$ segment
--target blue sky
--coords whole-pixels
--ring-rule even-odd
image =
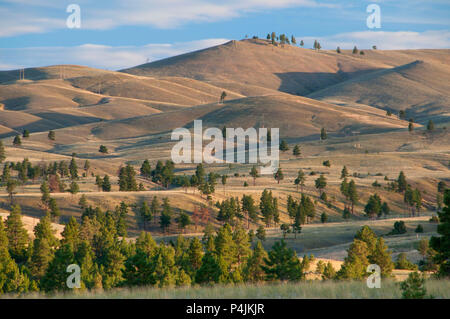
[[[450,48],[450,0],[444,0],[347,0],[343,1],[325,0],[131,0],[124,1],[50,0],[1,0],[0,5],[0,70],[57,64],[79,64],[115,70],[222,43],[232,39],[242,39],[246,35],[264,37],[269,32],[292,34],[306,43],[305,47],[310,47],[315,39],[319,39],[324,49],[351,48],[356,45],[360,48],[369,48],[374,44],[383,49]],[[369,29],[366,24],[368,4],[378,4],[381,10],[381,29]],[[81,7],[81,29],[69,29],[66,25],[66,19],[71,14],[66,12],[67,6],[73,3]]]

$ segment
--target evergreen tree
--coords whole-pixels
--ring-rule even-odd
[[[325,128],[321,128],[320,139],[322,140],[326,140],[327,138],[327,133]]]
[[[348,185],[348,197],[351,203],[351,209],[352,215],[354,212],[354,205],[356,205],[358,203],[359,199],[359,195],[356,188],[356,182],[355,184],[354,180],[351,180]]]
[[[41,194],[41,202],[45,209],[47,209],[49,208],[50,196],[50,192],[49,187],[46,181],[44,180],[40,187]]]
[[[35,235],[35,238],[33,242],[33,246],[31,259],[30,268],[34,277],[39,280],[43,277],[47,269],[50,262],[53,258],[54,253],[53,248],[57,246],[58,241],[53,233],[56,232],[52,229],[50,217],[47,213],[40,221],[35,227],[34,231]]]
[[[191,239],[187,254],[188,254],[189,266],[189,272],[192,278],[193,277],[194,277],[196,272],[199,270],[202,264],[202,259],[204,254],[203,251],[203,247],[199,239],[195,237]]]
[[[279,146],[279,150],[283,152],[288,151],[286,150],[290,150],[289,149],[287,142],[285,140],[281,140],[281,142]]]
[[[54,221],[58,221],[57,220],[61,214],[60,210],[58,206],[55,198],[50,198],[49,203],[49,207],[51,219]]]
[[[370,263],[378,265],[381,269],[381,276],[386,277],[390,276],[394,267],[391,257],[391,253],[387,249],[386,245],[384,243],[384,239],[381,237],[377,239],[374,251],[370,253],[369,259]]]
[[[171,224],[171,219],[172,209],[170,206],[169,200],[167,197],[163,199],[163,203],[162,210],[160,217],[160,226],[165,233]]]
[[[78,168],[74,157],[72,157],[72,158],[69,165],[69,170],[71,179],[74,180],[78,179]]]
[[[27,231],[24,227],[22,220],[21,208],[18,204],[12,207],[11,214],[7,217],[6,222],[9,252],[12,258],[18,263],[24,262],[26,260],[27,250],[29,242],[29,239]]]
[[[432,131],[434,130],[434,124],[432,120],[429,120],[427,124],[427,130],[431,132]]]
[[[450,189],[446,189],[444,195],[444,202],[445,206],[442,210],[442,212],[438,212],[439,224],[437,230],[440,237],[432,236],[430,240],[430,246],[437,252],[434,259],[439,266],[439,275],[447,277],[450,276]]]
[[[18,135],[16,135],[13,141],[13,145],[17,147],[20,146],[21,146],[22,142],[20,136]]]
[[[250,176],[253,177],[253,186],[257,185],[256,184],[256,178],[260,177],[259,176],[258,171],[256,165],[253,165],[251,170],[250,172]]]
[[[13,204],[13,196],[15,193],[14,191],[17,185],[17,182],[15,180],[9,179],[6,183],[6,190],[9,196],[11,205]]]
[[[262,266],[262,269],[266,272],[267,280],[284,280],[297,281],[303,279],[305,276],[302,266],[299,260],[296,255],[295,251],[291,249],[286,247],[286,243],[282,240],[281,242],[277,242],[273,245],[272,249],[268,254],[268,258],[264,259],[266,266]]]
[[[339,46],[338,46],[336,50],[337,53],[341,53],[341,50]]]
[[[255,247],[252,252],[251,256],[248,259],[243,271],[245,282],[260,282],[265,280],[265,276],[266,274],[263,268],[266,264],[265,265],[265,260],[268,256],[262,245],[261,241],[258,241]]]
[[[184,233],[185,228],[189,225],[191,224],[191,220],[189,216],[189,215],[184,212],[181,212],[180,216],[177,218],[177,222],[179,226],[179,227]]]
[[[402,299],[424,299],[426,295],[426,290],[424,285],[425,283],[425,279],[424,275],[420,275],[417,271],[409,274],[407,279],[400,284],[400,287],[402,291]]]
[[[52,141],[56,140],[55,139],[55,132],[52,130],[50,130],[48,134],[48,139]]]
[[[63,291],[69,289],[66,283],[68,275],[67,270],[68,266],[75,263],[74,253],[69,245],[66,244],[61,246],[55,253],[55,256],[49,264],[45,274],[40,282],[40,288],[47,292],[54,291]]]
[[[151,203],[150,208],[151,216],[152,214],[154,221],[158,213],[160,208],[160,204],[159,201],[156,196],[154,196]]]
[[[397,181],[398,190],[399,192],[403,192],[405,191],[407,187],[407,183],[405,175],[403,171],[402,170],[399,174]]]
[[[343,179],[344,179],[349,176],[349,173],[346,166],[344,165],[343,169],[342,169],[340,178]]]
[[[72,181],[69,188],[69,192],[74,195],[75,195],[79,192],[79,188],[78,184],[74,181]]]
[[[276,179],[278,184],[279,184],[281,180],[285,179],[284,178],[284,175],[280,166],[277,171],[274,175],[275,181]]]
[[[101,183],[101,187],[104,192],[110,192],[111,190],[111,185],[109,177],[106,173]]]
[[[62,236],[61,244],[66,246],[66,244],[70,246],[72,251],[77,251],[80,243],[81,241],[81,231],[80,226],[74,217],[72,216],[69,221],[65,226],[64,229],[61,234]]]
[[[319,191],[319,192],[321,196],[323,191],[327,185],[327,181],[323,174],[321,174],[320,177],[315,180],[315,186]]]
[[[108,152],[108,150],[106,146],[104,145],[100,145],[99,150],[100,153],[107,154]]]
[[[297,192],[299,185],[301,188],[301,193],[303,193],[303,188],[305,185],[306,178],[304,173],[303,170],[300,169],[298,172],[298,176],[297,177],[294,181],[294,183],[297,187]]]
[[[8,249],[9,242],[7,232],[4,226],[2,218],[0,218],[0,294],[5,293],[24,293],[30,290],[38,290],[34,287],[31,286],[35,283],[30,280],[26,274],[19,270],[19,268],[15,261],[10,256]]]
[[[355,54],[357,54],[359,52],[356,46],[354,46],[352,53]]]
[[[381,211],[381,207],[382,203],[381,202],[381,198],[376,194],[370,196],[368,201],[364,209],[364,211],[368,216],[370,218],[374,218],[374,217],[379,215]]]
[[[367,244],[363,241],[355,238],[353,242],[347,251],[348,255],[344,260],[344,262],[337,274],[338,279],[355,279],[360,280],[368,276],[366,269],[369,264],[368,256],[369,254],[369,250]]]
[[[5,161],[6,157],[6,152],[2,141],[0,139],[0,163],[3,163]],[[6,163],[5,166],[6,168]]]
[[[301,155],[301,151],[299,146],[297,145],[295,145],[293,149],[293,155],[295,156],[299,156]]]
[[[261,241],[265,241],[266,237],[266,234],[264,226],[260,225],[257,229],[256,233],[256,237]]]
[[[149,206],[147,202],[145,201],[144,200],[139,211],[139,214],[143,224],[143,229],[145,230],[147,229],[147,225],[151,222],[152,218],[153,217]]]

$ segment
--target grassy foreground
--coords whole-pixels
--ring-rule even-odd
[[[70,293],[52,295],[46,297],[55,298],[103,298],[124,299],[128,298],[141,299],[214,299],[265,298],[300,299],[304,298],[325,299],[392,299],[401,298],[401,293],[399,282],[391,280],[383,280],[380,288],[369,289],[364,281],[312,281],[297,283],[260,284],[250,285],[217,285],[210,287],[203,287],[199,286],[179,288],[158,288],[152,287],[130,288],[118,288],[107,291]],[[427,294],[439,298],[450,299],[450,279],[442,280],[428,279],[426,283]],[[31,294],[22,297],[27,298],[44,298],[45,296],[41,294]]]

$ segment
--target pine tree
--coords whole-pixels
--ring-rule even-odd
[[[341,50],[339,46],[338,46],[336,50],[337,53],[341,53]]]
[[[9,243],[9,250],[11,257],[19,263],[25,261],[26,257],[26,251],[28,247],[29,241],[28,233],[23,224],[22,219],[21,209],[19,205],[13,206],[10,214],[6,220],[7,235]]]
[[[351,203],[351,209],[352,215],[354,212],[354,205],[356,205],[359,201],[359,195],[356,188],[356,183],[353,181],[355,180],[351,180],[348,185],[348,197]]]
[[[41,194],[41,202],[45,209],[47,210],[49,206],[50,198],[50,192],[49,187],[46,181],[44,180],[40,187]]]
[[[74,181],[72,181],[69,188],[69,192],[74,195],[75,195],[79,192],[79,188],[78,184]]]
[[[77,251],[78,248],[81,241],[81,231],[80,226],[74,217],[72,216],[69,221],[65,226],[64,229],[61,234],[62,238],[61,242],[64,246],[66,244],[71,247],[72,251]]]
[[[297,145],[295,145],[293,149],[293,155],[295,156],[299,156],[301,155],[301,151],[299,146]]]
[[[368,274],[366,270],[369,263],[368,257],[369,251],[367,244],[363,241],[355,238],[353,242],[350,246],[348,250],[348,256],[344,260],[344,262],[337,274],[338,279],[355,279],[360,280],[368,276]]]
[[[69,165],[69,170],[71,179],[74,180],[78,179],[78,168],[74,157],[72,157],[72,158]]]
[[[432,131],[434,130],[434,124],[432,120],[429,120],[427,124],[427,130],[431,132]]]
[[[14,260],[10,256],[8,249],[9,242],[7,232],[4,226],[2,218],[0,216],[0,294],[5,293],[23,293],[28,291],[32,289],[32,285],[34,282],[30,281],[27,275],[20,271],[18,266]]]
[[[306,178],[304,173],[303,170],[300,169],[298,172],[298,175],[294,182],[294,183],[297,187],[297,192],[299,185],[301,188],[301,193],[303,193],[303,188],[305,185]]]
[[[352,53],[355,54],[357,54],[359,52],[356,46],[354,46]]]
[[[327,138],[327,133],[325,128],[323,128],[321,129],[320,138],[322,140],[326,140]]]
[[[104,145],[100,145],[98,152],[99,150],[99,152],[104,154],[108,154],[108,148]]]
[[[54,251],[53,250],[56,246],[58,242],[54,234],[55,232],[51,226],[51,222],[50,217],[47,213],[40,221],[35,227],[34,231],[35,235],[32,252],[30,268],[34,277],[39,280],[43,277],[47,269],[50,262],[53,258]]]
[[[45,274],[40,282],[40,288],[47,292],[54,291],[63,291],[69,289],[66,283],[68,274],[67,271],[67,267],[75,262],[74,254],[70,246],[66,244],[61,246],[55,253],[55,256],[49,264]]]
[[[403,171],[402,170],[399,174],[397,181],[398,190],[399,192],[403,192],[405,191],[407,187],[407,183],[405,175]]]
[[[171,224],[171,219],[172,209],[170,206],[169,200],[167,197],[163,199],[163,204],[162,211],[160,217],[160,226],[165,233]]]
[[[280,181],[284,179],[284,177],[281,167],[279,167],[277,171],[274,175],[274,177],[277,181],[278,185],[280,182]]]
[[[13,145],[17,147],[21,145],[22,143],[21,139],[19,135],[16,135],[13,141]]]
[[[253,177],[253,186],[257,185],[256,184],[256,178],[260,177],[259,176],[258,171],[256,165],[253,165],[251,170],[250,172],[250,176]]]
[[[6,152],[2,141],[0,139],[0,163],[3,163],[5,161],[6,157]],[[5,165],[6,167],[6,164]]]
[[[420,275],[417,271],[409,274],[407,279],[400,284],[400,287],[402,291],[402,299],[424,299],[426,295],[426,289],[424,285],[425,283],[425,279],[424,275]]]
[[[297,281],[303,279],[305,275],[304,271],[300,262],[296,255],[295,251],[291,249],[286,247],[286,243],[282,240],[281,242],[276,241],[271,250],[268,254],[268,258],[264,259],[266,266],[262,266],[262,268],[265,272],[268,280],[284,280]]]
[[[109,177],[106,173],[102,181],[101,185],[102,191],[106,192],[110,192],[111,190],[111,185]]]
[[[266,237],[266,234],[264,226],[260,225],[257,229],[256,236],[260,241],[265,241]]]
[[[60,210],[58,206],[55,198],[50,198],[49,203],[49,207],[51,219],[56,222],[61,214]]]
[[[381,276],[386,277],[390,276],[394,267],[392,260],[391,253],[387,249],[386,245],[384,243],[384,239],[381,237],[377,239],[374,251],[370,254],[369,259],[370,263],[378,265],[381,269]]]
[[[188,216],[185,212],[181,212],[180,216],[177,218],[177,222],[179,226],[180,229],[184,232],[184,231],[186,227],[187,226],[191,224],[191,221],[189,215]]]
[[[444,195],[444,202],[445,206],[442,210],[442,212],[438,212],[439,224],[437,230],[440,237],[432,236],[430,240],[430,246],[437,252],[435,257],[435,261],[439,266],[439,275],[447,277],[450,276],[450,189],[446,189]]]
[[[140,172],[141,176],[142,176],[149,179],[151,178],[151,167],[149,162],[147,158],[142,164],[141,169],[140,167]]]
[[[343,179],[349,176],[349,173],[345,165],[344,165],[343,169],[342,169],[340,178]]]
[[[243,271],[245,282],[260,282],[265,280],[265,272],[263,268],[265,265],[265,260],[268,256],[262,245],[261,241],[258,241],[255,247],[252,252],[251,256],[248,259]]]
[[[187,254],[188,254],[189,266],[189,272],[192,278],[193,277],[194,277],[199,268],[201,267],[202,263],[202,259],[204,254],[203,251],[203,247],[199,239],[195,237],[191,239]]]
[[[52,141],[56,140],[55,139],[55,132],[52,130],[50,130],[48,134],[48,139]]]
[[[14,191],[17,185],[17,182],[15,180],[11,179],[8,179],[6,183],[6,189],[10,199],[10,203],[12,206],[13,202],[13,196],[15,193]]]
[[[159,211],[160,207],[160,205],[159,201],[156,196],[154,196],[151,203],[150,207],[150,211],[152,215],[154,220],[156,220],[156,217]]]
[[[327,181],[324,175],[322,173],[315,181],[315,186],[319,191],[319,192],[321,196],[323,191],[327,185]]]
[[[236,246],[236,259],[238,266],[245,264],[249,256],[250,256],[251,250],[249,237],[246,231],[241,227],[237,227],[234,232],[233,235],[233,240]]]
[[[148,204],[146,201],[143,201],[143,202],[139,211],[139,214],[143,224],[143,229],[145,230],[147,229],[147,225],[151,222],[152,218],[153,217]]]
[[[289,149],[287,142],[284,140],[282,140],[279,146],[279,150],[283,152],[288,151],[286,150],[290,150]]]
[[[382,203],[381,202],[381,198],[376,194],[370,196],[368,201],[364,209],[364,211],[368,216],[369,218],[373,218],[379,215],[381,211],[381,207]]]

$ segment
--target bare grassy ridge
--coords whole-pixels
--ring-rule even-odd
[[[165,288],[144,287],[140,288],[118,288],[107,291],[98,291],[58,294],[47,296],[53,298],[57,298],[122,299],[126,298],[133,299],[397,299],[402,297],[399,283],[391,280],[383,280],[380,288],[369,289],[365,281],[311,281],[296,283],[287,283],[232,285],[216,285],[209,287],[193,286],[195,287]],[[450,280],[440,280],[428,279],[425,285],[428,294],[436,298],[450,299]],[[42,294],[31,294],[22,296],[22,298],[44,298]],[[3,296],[4,299],[13,296]]]

